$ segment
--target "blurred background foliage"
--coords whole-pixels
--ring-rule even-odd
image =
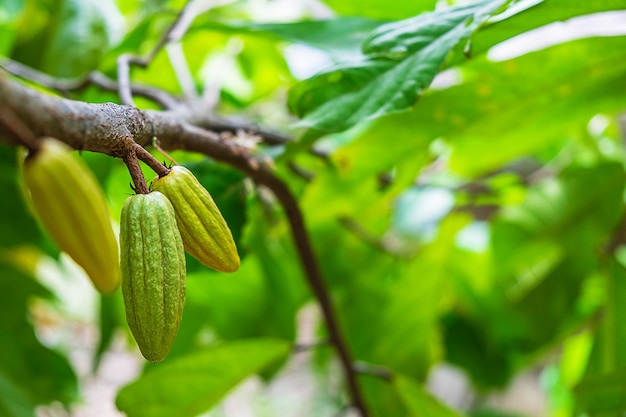
[[[193,2],[199,13],[183,38],[161,50],[147,69],[132,69],[133,82],[216,103],[216,110],[293,136],[293,143],[258,147],[258,154],[275,160],[276,171],[296,194],[353,357],[365,370],[360,380],[373,415],[386,417],[475,415],[612,416],[626,413],[626,253],[624,246],[625,147],[620,121],[626,108],[626,0],[449,1],[331,0],[213,0]],[[348,404],[332,348],[325,346],[295,354],[291,344],[310,344],[325,339],[325,330],[302,272],[285,217],[274,198],[231,167],[182,151],[172,153],[177,161],[190,167],[212,194],[234,233],[243,262],[240,270],[229,275],[215,273],[188,257],[187,300],[181,330],[166,362],[145,367],[125,323],[120,294],[100,298],[77,267],[57,250],[28,207],[19,173],[23,151],[0,144],[0,300],[0,415],[9,417],[82,415],[117,416],[114,405],[129,416],[332,416]],[[117,58],[121,53],[148,54],[187,2],[175,0],[0,0],[0,54],[56,77],[75,78],[97,69],[115,79]],[[106,191],[114,224],[129,193],[129,176],[122,162],[103,155],[82,153]],[[250,402],[248,411],[229,410],[227,393],[251,378],[261,382],[255,393],[234,392]],[[120,102],[117,96],[92,86],[70,94],[70,98],[92,102]],[[515,384],[530,375],[540,399],[540,408],[524,407],[533,401]],[[513,392],[515,400],[509,407],[494,400],[494,393]],[[104,388],[93,382],[106,380],[106,369],[117,369],[118,377]],[[375,375],[378,366],[393,376],[389,381]],[[138,107],[155,108],[156,104],[138,98]]]

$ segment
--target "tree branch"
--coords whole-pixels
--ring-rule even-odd
[[[179,149],[201,153],[231,165],[246,173],[254,182],[271,190],[282,206],[287,217],[303,269],[310,287],[320,306],[329,334],[329,339],[337,351],[353,403],[363,417],[368,417],[369,413],[357,381],[357,374],[352,365],[352,360],[327,288],[318,265],[298,202],[287,185],[275,175],[267,164],[252,157],[246,148],[239,147],[234,142],[222,140],[218,134],[192,125],[186,122],[183,114],[172,111],[141,111],[131,107],[112,104],[90,104],[49,96],[12,81],[0,74],[0,104],[9,107],[38,135],[46,135],[58,138],[76,149],[87,150],[127,159],[130,154],[135,155],[135,145],[149,145],[155,135],[164,149]]]
[[[95,85],[106,91],[114,92],[118,92],[119,87],[118,83],[100,72],[96,71],[90,73],[84,77],[68,79],[63,79],[54,77],[26,66],[18,62],[5,58],[0,58],[0,67],[13,75],[66,95],[70,92],[81,90],[90,85]],[[180,101],[170,94],[162,90],[145,86],[131,85],[130,88],[133,95],[146,98],[158,104],[164,109],[170,109],[180,106]]]
[[[181,38],[184,34],[195,17],[196,12],[193,6],[194,0],[188,0],[177,16],[175,20],[148,55],[144,58],[129,54],[120,55],[117,60],[118,72],[118,88],[120,99],[123,104],[134,107],[134,103],[130,80],[130,66],[131,64],[146,68],[152,61],[160,50],[170,42]]]

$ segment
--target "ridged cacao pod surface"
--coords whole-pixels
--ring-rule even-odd
[[[139,194],[129,197],[122,208],[120,231],[122,283],[122,291],[128,324],[143,356],[149,361],[158,362],[166,357],[177,334],[182,317],[185,295],[185,284],[186,268],[183,243],[177,225],[173,207],[165,195],[155,191],[148,194]]]
[[[240,260],[232,234],[221,213],[210,194],[200,183],[190,170],[182,166],[173,166],[167,175],[155,178],[152,182],[151,189],[162,192],[172,203],[185,248],[190,254],[203,264],[211,268],[224,272],[232,272],[238,269],[240,265]]]
[[[67,253],[77,264],[81,266],[99,291],[105,293],[112,293],[119,285],[119,257],[118,244],[113,231],[104,193],[92,172],[82,160],[75,155],[69,147],[56,139],[44,138],[38,151],[32,152],[24,162],[23,177],[30,194],[35,211],[44,227],[61,250]]]

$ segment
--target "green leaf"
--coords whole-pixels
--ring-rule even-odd
[[[341,54],[344,59],[346,54],[354,54],[359,52],[362,43],[373,29],[379,26],[383,21],[354,16],[356,17],[342,17],[326,20],[317,20],[287,23],[270,23],[218,21],[212,19],[200,20],[191,27],[190,31],[203,30],[210,30],[228,33],[244,33],[256,36],[264,35],[276,37],[287,41],[306,45],[334,53]]]
[[[406,376],[397,374],[393,378],[393,384],[408,410],[408,416],[413,417],[458,417],[459,414],[442,403],[430,394],[417,382]]]
[[[469,80],[462,85],[433,94],[433,98],[438,98],[436,103],[423,101],[422,106],[434,106],[440,117],[438,123],[446,125],[450,131],[443,133],[453,147],[450,165],[455,172],[465,176],[476,176],[494,169],[515,158],[552,145],[561,146],[567,138],[585,138],[587,122],[598,113],[611,115],[623,109],[623,97],[626,92],[626,85],[619,82],[626,70],[626,64],[617,51],[626,45],[626,37],[598,37],[569,42],[502,62],[491,62],[482,59],[473,61],[464,67],[464,78]],[[519,123],[521,113],[525,123]],[[541,71],[534,71],[541,65]]]
[[[208,410],[220,401],[229,391],[246,378],[255,374],[278,360],[285,358],[290,352],[291,346],[289,342],[276,339],[252,339],[227,343],[157,365],[145,373],[137,380],[121,389],[116,400],[116,406],[130,417],[193,417]]]
[[[587,415],[591,417],[609,417],[621,415],[626,411],[626,397],[623,392],[626,392],[626,369],[622,368],[613,372],[588,377],[575,387],[574,392],[577,403],[581,410]]]
[[[512,274],[517,276],[516,283],[518,290],[535,285],[541,274],[547,272],[566,255],[568,250],[576,250],[581,247],[592,247],[609,234],[619,218],[622,207],[622,195],[626,181],[626,175],[620,163],[606,162],[592,167],[571,166],[557,178],[548,180],[529,190],[527,197],[522,204],[505,208],[493,224],[493,256],[496,273],[500,275]],[[526,276],[533,282],[523,282],[524,271],[529,272]]]
[[[41,68],[52,75],[66,77],[80,76],[91,70],[95,69],[108,48],[116,39],[120,30],[121,17],[113,0],[60,0],[57,5],[58,9],[52,16],[45,42],[47,42],[42,58]]]
[[[468,37],[476,30],[497,10],[505,4],[507,0],[484,0],[467,6],[460,6],[426,14],[407,21],[383,26],[375,36],[367,43],[366,52],[374,52],[378,55],[391,56],[391,60],[384,58],[379,58],[383,63],[358,63],[355,71],[354,67],[326,72],[306,81],[292,93],[299,96],[289,98],[289,102],[297,107],[291,109],[296,113],[307,116],[298,124],[303,127],[319,129],[325,131],[336,131],[343,130],[362,121],[377,118],[390,113],[402,111],[412,107],[424,88],[428,86],[442,66],[448,53],[460,42]],[[328,89],[342,93],[315,108],[310,107],[309,103],[321,103],[314,96],[320,94],[328,98]],[[350,77],[365,80],[348,92],[345,86],[344,72]],[[419,39],[423,36],[428,39],[428,43],[412,41],[408,43],[401,38],[406,34],[413,39]],[[320,90],[311,85],[319,85],[319,77],[325,80],[325,88]],[[367,75],[361,75],[364,68]]]
[[[626,322],[626,277],[626,269],[615,260],[611,260],[604,277],[606,281],[605,302],[600,326],[596,331],[591,355],[586,372],[587,376],[610,373],[620,369],[626,368],[626,353],[623,348],[626,343],[626,326],[622,325]]]
[[[488,25],[472,38],[472,54],[483,52],[499,43],[527,31],[546,25],[568,20],[575,17],[610,11],[626,9],[626,0],[597,0],[593,1],[581,0],[540,0],[527,2],[528,8],[520,13],[503,20],[499,20]],[[517,5],[510,8],[516,9]]]
[[[329,6],[337,13],[343,15],[354,15],[365,16],[384,19],[401,19],[413,16],[423,11],[432,10],[436,4],[436,0],[416,0],[408,2],[400,0],[323,0]]]
[[[0,414],[4,417],[35,417],[35,410],[36,404],[32,403],[28,397],[28,394],[22,390],[22,387],[17,386],[4,375],[0,371]]]

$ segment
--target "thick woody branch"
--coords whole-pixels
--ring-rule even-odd
[[[215,159],[229,164],[241,170],[257,183],[270,189],[281,204],[287,217],[303,269],[310,287],[320,306],[328,331],[330,341],[337,351],[354,407],[359,410],[362,417],[368,417],[369,413],[358,385],[357,374],[352,365],[352,360],[327,288],[318,265],[298,202],[287,185],[273,173],[270,167],[249,155],[247,150],[221,138],[219,134],[192,125],[185,121],[184,115],[173,111],[140,111],[131,107],[112,104],[88,104],[49,96],[21,85],[0,74],[0,106],[6,106],[12,109],[20,119],[27,123],[35,134],[55,137],[75,148],[103,153],[131,162],[129,155],[145,157],[137,148],[137,144],[144,146],[151,143],[153,137],[157,136],[160,146],[166,149],[179,149],[202,153]]]

